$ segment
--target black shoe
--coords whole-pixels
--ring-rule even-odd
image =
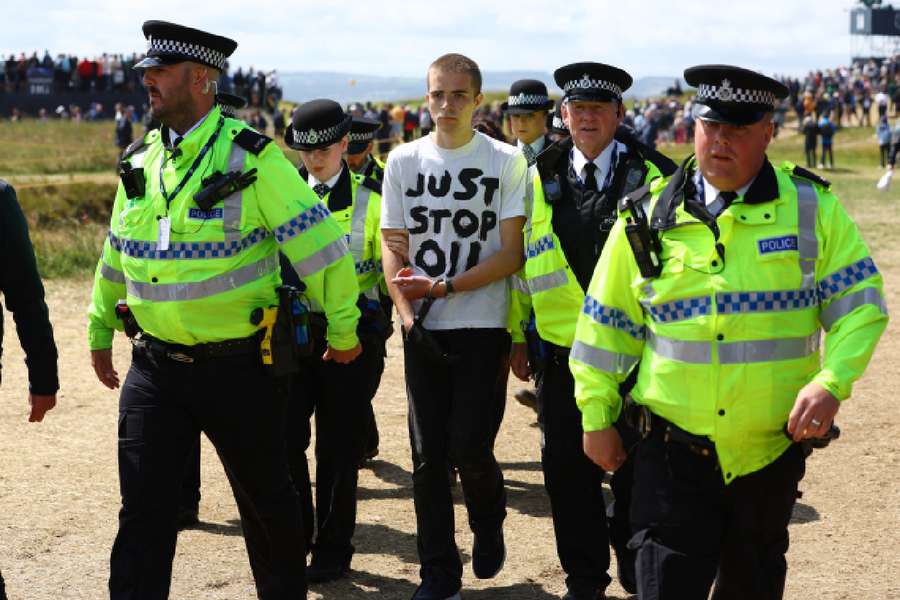
[[[322,583],[337,580],[345,577],[349,574],[350,565],[349,561],[345,563],[328,564],[316,560],[315,555],[306,571],[306,578],[309,583]]]
[[[530,389],[524,389],[514,393],[514,398],[522,405],[531,409],[536,413],[538,412],[537,406],[538,402],[537,397],[534,391]]]
[[[475,533],[472,555],[472,566],[475,576],[480,579],[490,579],[497,575],[503,567],[506,556],[502,527],[494,532],[481,535]]]
[[[449,594],[438,589],[429,580],[424,580],[419,586],[414,593],[411,600],[462,600],[459,591]]]
[[[566,595],[562,596],[562,600],[605,600],[606,596],[604,591],[590,590],[579,590],[567,589]]]
[[[197,508],[189,508],[181,507],[178,511],[176,522],[178,531],[194,528],[200,523],[199,518],[199,512]]]
[[[367,462],[375,458],[379,453],[379,449],[377,446],[372,449],[367,449],[359,463],[359,467],[360,469],[364,468]]]

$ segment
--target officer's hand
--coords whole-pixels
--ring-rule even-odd
[[[118,374],[113,367],[112,358],[112,349],[91,350],[91,361],[96,375],[100,382],[110,389],[114,389],[118,388],[120,383]]]
[[[531,370],[528,362],[527,351],[527,345],[524,343],[513,343],[510,356],[510,366],[513,373],[519,380],[526,382],[530,380]]]
[[[31,407],[29,422],[41,422],[43,419],[45,414],[55,406],[56,402],[56,395],[45,395],[29,394],[29,403]]]
[[[819,384],[812,382],[803,387],[798,394],[793,408],[790,414],[787,428],[794,441],[798,442],[808,438],[822,437],[827,433],[840,407],[839,401],[828,391]]]
[[[414,275],[411,267],[404,267],[398,271],[396,276],[392,279],[392,283],[397,286],[403,295],[408,300],[415,300],[424,298],[431,289],[434,282],[429,277]]]
[[[620,435],[613,426],[600,430],[583,433],[583,448],[586,455],[595,463],[606,471],[613,472],[619,468],[625,461],[627,457]]]
[[[395,232],[384,236],[385,243],[390,250],[399,257],[401,258],[404,263],[409,262],[408,252],[409,250],[408,232]]]
[[[334,360],[335,362],[343,364],[348,364],[357,358],[362,353],[362,347],[359,342],[355,347],[347,350],[338,350],[329,345],[327,347],[326,351],[322,357],[324,361]]]

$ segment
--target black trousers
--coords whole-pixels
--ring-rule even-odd
[[[2,573],[0,573],[0,600],[7,600],[7,597],[5,589],[5,583],[2,576]]]
[[[429,581],[435,590],[444,590],[448,596],[460,590],[462,565],[455,541],[454,511],[448,474],[450,465],[458,469],[470,527],[476,535],[493,533],[501,527],[506,515],[506,495],[502,473],[493,453],[494,443],[505,406],[505,394],[497,393],[507,380],[510,343],[509,333],[501,329],[460,329],[432,332],[446,353],[457,356],[452,364],[437,363],[407,341],[404,345],[405,371],[409,404],[409,427],[412,450],[414,502],[417,521],[417,538],[421,579]]]
[[[176,361],[159,352],[136,348],[121,392],[118,433],[120,483],[122,498],[118,532],[111,553],[110,596],[113,600],[154,600],[168,597],[176,538],[176,515],[187,456],[203,430],[220,456],[237,502],[245,540],[259,599],[295,600],[306,597],[304,539],[297,495],[289,477],[284,442],[285,397],[263,370],[258,353],[188,363]]]
[[[575,402],[573,377],[568,366],[568,355],[549,345],[550,349],[539,391],[543,440],[541,453],[545,487],[549,495],[558,555],[566,577],[567,587],[574,591],[588,591],[604,590],[612,580],[607,572],[610,565],[609,545],[612,541],[619,560],[627,563],[622,567],[630,574],[635,554],[626,547],[631,536],[629,514],[631,495],[633,461],[630,457],[612,476],[611,485],[615,500],[607,511],[602,490],[604,471],[584,454],[582,415]]]
[[[352,540],[356,523],[358,468],[365,449],[370,405],[379,385],[384,366],[384,345],[382,341],[362,339],[363,351],[352,363],[344,364],[320,359],[325,345],[323,332],[315,332],[317,341],[315,354],[304,362],[300,373],[293,378],[288,415],[287,445],[291,476],[300,496],[308,547],[313,551],[314,559],[328,565],[349,564],[354,551]],[[314,509],[311,483],[306,453],[311,441],[310,420],[314,413],[316,424],[316,496]]]
[[[738,478],[726,487],[714,452],[709,456],[698,455],[685,444],[663,439],[662,429],[657,429],[639,444],[636,461],[632,519],[635,535],[631,543],[637,550],[637,573],[640,600],[706,600],[715,579],[714,600],[778,600],[782,599],[787,569],[785,554],[789,546],[788,525],[797,494],[798,484],[805,474],[805,459],[800,445],[794,444],[774,462],[756,472]]]
[[[193,446],[189,451],[182,480],[179,505],[180,509],[185,510],[198,511],[201,498],[201,442],[199,434]]]

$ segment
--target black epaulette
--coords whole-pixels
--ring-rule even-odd
[[[234,138],[234,142],[247,151],[258,156],[273,139],[250,128],[245,128],[238,133]]]
[[[651,184],[647,183],[622,197],[619,202],[618,209],[621,212],[627,210],[628,206],[627,202],[629,198],[636,203],[642,203],[651,196]]]
[[[365,177],[361,183],[365,187],[375,192],[380,195],[382,194],[382,184],[376,180],[369,177]]]
[[[149,145],[145,138],[147,136],[142,136],[127,147],[122,156],[120,160],[126,160],[135,154],[142,149]]]
[[[813,182],[827,189],[832,185],[829,181],[810,171],[799,166],[794,166],[792,173],[797,176]]]

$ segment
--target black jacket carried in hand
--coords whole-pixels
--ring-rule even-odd
[[[0,180],[0,280],[0,292],[4,297],[7,310],[13,314],[20,343],[25,353],[31,393],[39,395],[53,395],[58,390],[57,353],[44,295],[44,290],[37,269],[33,248],[29,237],[27,223],[18,202],[14,189],[4,181]],[[0,306],[0,356],[2,354],[3,320]]]

